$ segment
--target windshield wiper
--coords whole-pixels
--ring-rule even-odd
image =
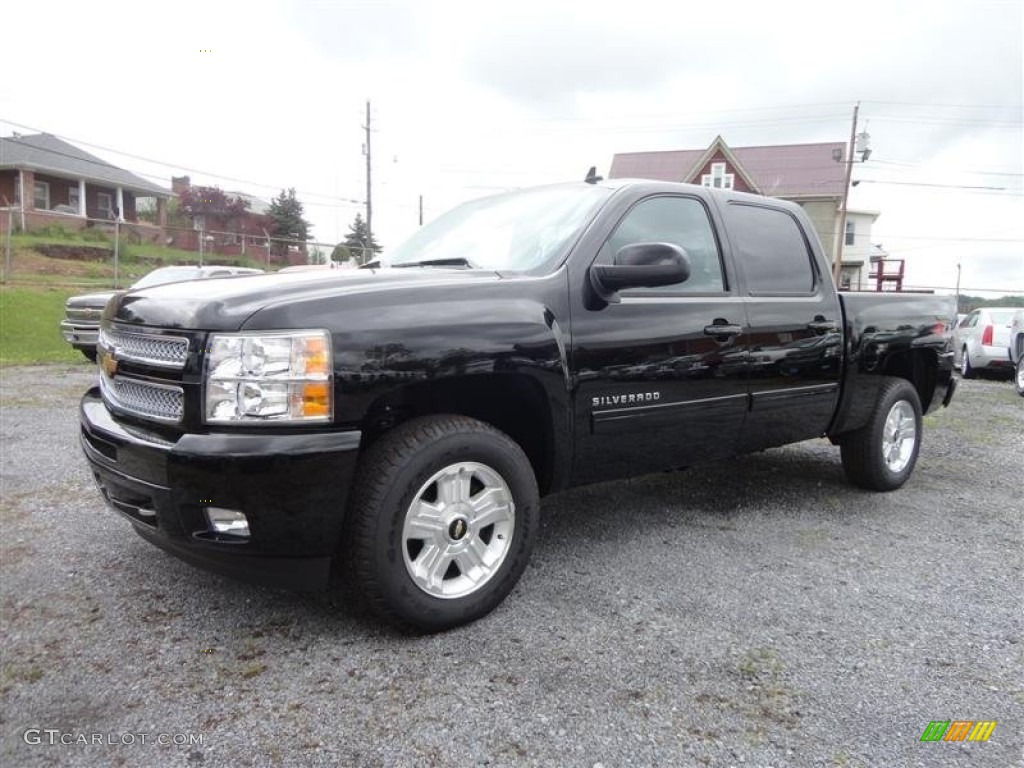
[[[471,269],[477,269],[478,267],[464,257],[453,257],[451,258],[442,258],[392,264],[392,267],[397,268],[425,266],[459,266]]]

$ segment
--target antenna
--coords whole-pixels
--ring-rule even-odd
[[[603,177],[597,175],[596,166],[591,166],[587,173],[584,182],[590,184],[595,184],[598,182],[603,180]]]

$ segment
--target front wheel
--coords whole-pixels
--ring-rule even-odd
[[[891,491],[901,487],[912,473],[918,456],[921,442],[922,420],[920,401],[916,390],[908,381],[898,378],[887,378],[882,383],[874,410],[867,424],[862,428],[844,436],[841,442],[841,457],[844,470],[849,480],[858,486],[872,490]]]
[[[521,448],[509,436],[482,422],[462,416],[447,415],[418,418],[394,428],[370,448],[361,463],[348,514],[345,558],[350,582],[370,610],[399,627],[419,631],[439,631],[473,621],[487,614],[508,595],[526,567],[539,521],[539,495],[532,466]]]
[[[1018,395],[1024,397],[1024,350],[1018,359],[1015,370],[1014,378],[1015,388]]]

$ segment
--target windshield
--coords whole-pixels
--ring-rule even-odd
[[[395,266],[443,260],[448,266],[462,262],[464,266],[495,271],[526,271],[560,259],[574,238],[612,191],[605,187],[590,185],[545,187],[486,198],[467,203],[451,211],[423,228],[390,253],[390,265]]]
[[[132,285],[132,289],[150,287],[166,283],[196,279],[200,274],[200,270],[195,267],[183,266],[185,267],[175,267],[161,268],[151,272]]]

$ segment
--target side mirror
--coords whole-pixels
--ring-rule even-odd
[[[627,245],[617,252],[612,265],[595,265],[590,268],[589,276],[591,285],[597,294],[606,301],[614,301],[613,295],[623,289],[639,287],[653,287],[676,284],[686,281],[690,275],[689,257],[683,249],[673,244],[653,242]]]

